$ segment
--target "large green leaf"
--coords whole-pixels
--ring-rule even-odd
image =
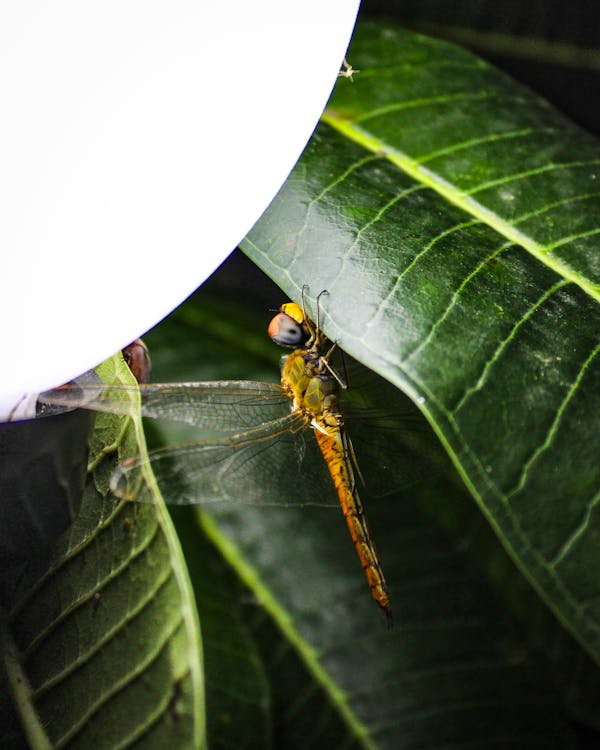
[[[510,567],[501,575],[503,552],[483,533],[481,516],[453,483],[438,477],[387,499],[368,502],[367,510],[391,589],[396,618],[395,628],[388,632],[369,594],[339,509],[255,507],[225,503],[182,515],[178,518],[205,634],[208,721],[210,746],[225,748],[396,748],[447,747],[565,748],[574,746],[566,714],[560,707],[559,690],[576,691],[583,661],[576,650],[553,687],[546,668],[476,569],[482,567],[481,549],[466,563],[477,539],[504,586],[515,577]],[[263,376],[266,358],[271,357],[271,379],[277,379],[277,350],[264,336],[268,314],[255,312],[261,305],[239,308],[234,297],[219,287],[219,304],[208,297],[207,287],[148,337],[158,380],[174,379],[183,367],[186,377],[227,379],[240,372],[249,379]],[[207,536],[232,570],[228,581],[211,555],[203,535]],[[447,506],[457,518],[451,538],[438,526]],[[260,278],[243,268],[243,282],[254,290]],[[280,294],[275,288],[263,309],[278,303]],[[168,442],[180,434],[165,427]],[[529,592],[529,612],[536,612]]]
[[[571,748],[575,740],[558,692],[591,721],[598,719],[598,672],[553,622],[549,627],[531,595],[482,524],[480,513],[453,481],[441,476],[381,502],[368,503],[368,512],[394,597],[396,627],[386,631],[370,598],[338,510],[217,507],[210,516],[192,510],[178,519],[206,636],[208,728],[212,747],[391,748],[442,747]],[[396,97],[403,76],[417,86],[420,59],[430,87],[457,85],[479,72],[493,91],[497,75],[472,58],[435,42],[372,27],[360,30],[350,60],[364,71],[335,99],[335,128],[325,123],[281,196],[247,245],[288,294],[297,297],[301,283],[309,283],[312,296],[325,285],[331,291],[323,306],[326,330],[352,352],[407,390],[431,421],[507,547],[588,647],[595,642],[578,624],[593,626],[591,607],[583,607],[578,621],[542,577],[529,558],[546,531],[566,528],[555,476],[545,489],[548,509],[526,481],[538,523],[536,536],[501,491],[530,439],[533,458],[545,424],[558,416],[556,434],[583,391],[583,378],[567,380],[594,320],[591,312],[574,333],[566,325],[582,313],[566,305],[574,287],[585,301],[592,295],[570,281],[557,294],[546,294],[562,277],[526,250],[509,249],[499,228],[466,214],[466,204],[422,186],[418,169],[407,178],[384,146],[380,155],[369,154],[370,139],[343,131],[339,114],[363,103],[358,86],[372,96]],[[86,612],[93,624],[113,614],[130,636],[119,665],[130,675],[141,665],[142,698],[133,690],[116,691],[125,714],[114,720],[101,710],[90,718],[110,747],[129,738],[125,719],[159,731],[135,735],[146,746],[189,746],[194,729],[192,687],[198,687],[196,633],[181,561],[167,520],[153,508],[120,505],[113,522],[103,495],[111,462],[110,454],[96,466],[93,490],[80,517],[91,545],[75,547],[81,527],[76,524],[58,560],[75,561],[50,575],[49,595],[26,599],[21,611],[32,614],[25,635],[37,628],[59,593],[66,608],[59,626],[65,647],[54,655],[87,654],[82,627],[73,639],[67,625]],[[276,348],[262,340],[254,312],[237,308],[234,294],[208,306],[194,300],[150,337],[156,379],[276,378]],[[180,586],[162,610],[168,624],[180,623],[182,603],[189,636],[181,648],[170,639],[165,670],[156,680],[144,666],[162,624],[149,613],[138,639],[127,616],[138,597],[155,590],[170,564]],[[26,673],[7,670],[22,711],[42,729],[75,714],[96,685],[85,684],[64,695],[43,716],[29,693],[15,688]],[[109,575],[101,591],[103,568],[94,564],[94,547],[126,561],[122,589],[110,591],[120,578]],[[9,667],[21,666],[19,610],[3,631]],[[143,572],[138,576],[134,542],[152,543],[154,528],[167,558],[145,555]],[[532,622],[522,631],[511,618],[498,591],[512,603],[519,592]],[[532,635],[562,654],[560,669],[542,661],[526,640]],[[585,490],[569,466],[568,509],[577,509]],[[575,383],[579,384],[562,408],[545,401]],[[144,713],[155,699],[167,724],[151,724]],[[97,652],[113,677],[115,665],[109,661],[116,637]],[[570,427],[576,449],[587,433],[583,422]],[[115,432],[103,433],[104,416],[96,433],[101,445],[115,441]],[[242,289],[255,291],[257,277],[242,276]],[[519,370],[519,359],[539,363],[538,371]],[[479,572],[484,567],[499,590],[492,592]],[[404,49],[399,69],[387,64]],[[554,461],[568,460],[550,443]],[[561,346],[554,360],[543,347]],[[449,114],[460,97],[446,100]],[[278,292],[263,307],[279,304]],[[83,606],[69,610],[74,595]],[[563,331],[548,331],[557,319]],[[580,342],[566,344],[567,333]]]
[[[15,587],[10,601],[4,601],[1,646],[5,686],[12,695],[12,704],[2,701],[3,747],[20,747],[18,725],[32,748],[165,748],[201,747],[204,729],[200,639],[195,606],[178,542],[161,499],[157,496],[154,504],[140,504],[116,499],[108,489],[108,480],[116,462],[145,449],[138,423],[99,413],[90,440],[90,466],[80,511],[70,529],[54,544],[49,562],[46,558]],[[99,371],[108,382],[131,382],[131,376],[120,358],[105,364]],[[33,509],[39,498],[27,498]]]
[[[600,150],[597,143],[536,96],[469,53],[448,44],[379,25],[359,24],[348,57],[360,72],[353,83],[341,80],[314,136],[287,183],[242,247],[295,300],[303,284],[310,285],[310,300],[323,288],[330,290],[321,310],[324,330],[346,350],[408,393],[431,423],[477,502],[515,561],[555,613],[596,660],[600,662],[600,466],[597,441],[600,400],[599,334],[600,262],[596,247],[600,230]]]

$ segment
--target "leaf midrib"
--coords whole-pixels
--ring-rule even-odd
[[[377,746],[371,737],[369,729],[356,714],[350,705],[346,694],[335,682],[323,667],[315,650],[303,637],[296,628],[290,616],[273,595],[261,578],[259,574],[241,554],[238,548],[222,533],[216,520],[207,513],[198,513],[198,522],[204,532],[236,572],[240,578],[252,591],[263,607],[268,612],[286,640],[294,649],[315,681],[328,696],[351,735],[367,750],[377,750]]]
[[[588,295],[600,303],[600,286],[583,277],[567,265],[558,261],[547,253],[553,246],[542,245],[484,206],[472,197],[473,191],[462,191],[435,172],[423,166],[417,161],[359,126],[354,122],[347,120],[331,109],[326,109],[322,116],[321,120],[352,141],[372,153],[377,154],[387,159],[403,172],[419,183],[433,190],[446,200],[477,220],[493,229],[512,243],[523,248],[539,261],[566,280],[578,286]],[[537,174],[556,167],[558,165],[550,164],[544,167],[531,170]],[[501,184],[503,180],[478,186],[477,190],[497,184]],[[520,175],[512,175],[510,179],[514,179]],[[569,165],[559,166],[575,166],[575,162]],[[519,176],[527,176],[527,171]]]

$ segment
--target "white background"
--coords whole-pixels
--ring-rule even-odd
[[[260,0],[231,2],[124,0],[101,2],[27,0],[2,4],[0,15],[0,275],[0,395],[9,396],[55,386],[102,361],[167,315],[218,266],[258,219],[296,162],[326,103],[349,42],[359,0]]]

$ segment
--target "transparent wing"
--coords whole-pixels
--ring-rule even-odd
[[[96,382],[72,385],[46,392],[40,396],[42,414],[79,407],[124,415],[134,415],[140,393],[143,416],[183,425],[181,429],[169,429],[169,435],[177,440],[191,436],[194,441],[153,452],[150,461],[166,500],[171,503],[204,503],[222,500],[266,504],[329,504],[336,501],[330,477],[311,430],[296,416],[290,414],[290,399],[278,384],[249,381],[220,381],[143,385],[139,386],[107,385]],[[350,389],[343,394],[342,411],[359,470],[366,483],[364,494],[374,496],[385,495],[415,482],[431,472],[430,462],[421,445],[430,432],[414,406],[392,386],[363,368],[354,366],[349,372]],[[137,462],[121,472],[118,490],[132,497],[143,464]]]
[[[191,426],[207,433],[239,431],[283,416],[290,408],[290,400],[278,384],[250,381],[216,381],[212,382],[177,383],[130,386],[95,383],[79,383],[44,392],[38,399],[40,415],[71,408],[83,408],[133,417],[137,411],[138,393],[141,397],[142,415],[149,418],[173,421]]]
[[[111,486],[115,494],[133,500],[152,502],[151,494],[144,484],[143,477],[148,467],[152,470],[165,500],[170,504],[195,504],[200,505],[223,501],[261,505],[336,504],[337,500],[333,484],[310,427],[302,417],[290,413],[284,417],[265,423],[245,432],[218,440],[202,441],[169,447],[150,452],[147,460],[131,460],[118,467],[112,477]]]
[[[374,497],[385,496],[431,476],[432,470],[439,471],[443,458],[440,454],[439,443],[432,430],[415,405],[396,387],[353,360],[348,359],[344,373],[348,380],[349,389],[342,393],[341,408],[347,433],[351,441],[357,464],[366,486],[360,493]]]
[[[354,461],[357,469],[360,493],[374,497],[381,497],[410,486],[431,475],[432,470],[431,457],[423,443],[423,438],[430,439],[427,427],[421,420],[415,425],[401,419],[397,420],[389,415],[371,410],[367,413],[348,410],[344,413],[344,420],[352,447]]]

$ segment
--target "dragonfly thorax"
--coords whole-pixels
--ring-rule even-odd
[[[311,349],[298,349],[284,359],[282,370],[282,386],[292,398],[292,411],[297,411],[305,415],[312,425],[322,429],[328,426],[339,428],[341,421],[338,402],[339,390],[339,385],[335,378],[323,365],[320,356]]]

